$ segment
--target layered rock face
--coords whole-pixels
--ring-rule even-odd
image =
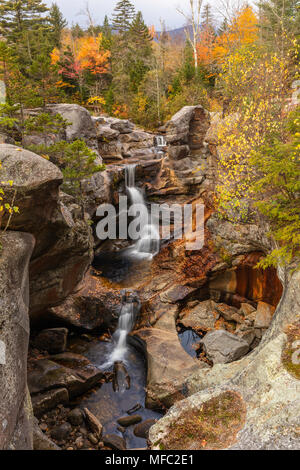
[[[8,232],[1,237],[2,250],[0,260],[0,374],[0,382],[1,386],[0,397],[0,449],[10,449],[27,450],[32,448],[32,436],[31,429],[33,416],[32,415],[30,399],[27,392],[27,355],[29,339],[29,317],[28,313],[29,301],[29,272],[28,272],[30,257],[34,248],[34,239],[32,235],[24,233]]]

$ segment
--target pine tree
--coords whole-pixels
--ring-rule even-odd
[[[120,0],[116,6],[113,15],[113,23],[112,21],[113,30],[117,32],[122,35],[126,34],[130,30],[131,24],[134,19],[135,15],[135,9],[132,3],[128,0]]]
[[[259,2],[261,34],[263,41],[269,43],[271,48],[277,47],[283,56],[291,44],[291,40],[292,40],[300,35],[300,7],[299,0],[262,0]]]
[[[53,2],[51,9],[50,8],[49,20],[49,24],[50,22],[52,36],[53,46],[59,48],[61,47],[61,39],[63,30],[67,27],[67,22],[59,8],[57,4]]]
[[[43,0],[2,0],[0,4],[0,34],[4,36],[10,45],[14,47],[16,55],[23,66],[30,63],[35,53],[40,53],[40,44],[37,40],[37,36],[41,33],[44,35],[49,33],[49,28],[48,19],[45,14],[49,11]]]
[[[209,29],[214,31],[214,27],[215,21],[212,11],[212,8],[210,4],[206,4],[203,9],[202,17],[202,21],[201,25],[203,29]]]
[[[129,42],[131,50],[130,57],[130,65],[129,69],[131,86],[132,91],[137,92],[140,84],[141,84],[145,75],[150,69],[150,61],[152,54],[152,49],[151,45],[152,39],[149,30],[144,21],[142,13],[139,11],[136,15],[131,25],[129,33]]]

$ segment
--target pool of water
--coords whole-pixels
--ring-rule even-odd
[[[195,358],[199,357],[198,356],[199,345],[201,338],[202,337],[197,334],[192,330],[186,329],[181,331],[178,335],[182,346],[187,353],[191,356]]]
[[[143,421],[147,419],[158,419],[163,416],[159,413],[145,408],[146,366],[144,356],[133,347],[129,345],[126,361],[126,368],[130,378],[130,389],[126,391],[126,387],[121,384],[120,391],[114,392],[112,382],[103,384],[99,389],[89,394],[83,398],[80,404],[81,407],[87,407],[100,421],[104,428],[104,434],[116,434],[126,439],[127,449],[142,448],[146,447],[146,440],[136,437],[133,432],[135,426],[130,426],[123,435],[118,429],[117,419],[124,416],[128,416],[127,411],[140,404],[141,408],[133,414],[141,415]],[[81,344],[81,354],[85,355],[93,364],[101,368],[106,361],[112,347],[111,343],[101,342],[97,342],[87,343],[84,352]],[[112,367],[108,368],[104,368],[104,371],[113,371]]]

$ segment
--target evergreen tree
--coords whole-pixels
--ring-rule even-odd
[[[113,30],[122,35],[127,33],[130,29],[132,21],[134,20],[135,14],[135,9],[132,3],[128,0],[120,0],[116,6],[113,15],[113,20],[112,22]]]
[[[150,69],[150,63],[152,55],[152,49],[151,45],[152,39],[151,35],[149,34],[149,30],[145,23],[141,12],[139,11],[136,15],[131,25],[129,33],[129,43],[131,48],[130,61],[129,60],[130,66],[129,70],[130,76],[131,88],[133,92],[137,92],[139,87],[142,82],[145,75]]]
[[[53,3],[51,8],[50,11],[49,18],[49,22],[51,27],[52,39],[54,47],[60,48],[61,46],[61,39],[63,30],[67,27],[67,22],[64,17],[57,4]]]
[[[215,31],[214,30],[215,20],[212,12],[212,8],[210,4],[206,4],[203,9],[202,17],[202,21],[201,25],[203,29],[207,29]]]
[[[262,0],[259,2],[260,16],[260,21],[261,33],[263,41],[269,43],[272,48],[277,47],[283,56],[290,47],[290,43],[295,37],[299,38],[300,32],[300,5],[299,0]]]
[[[40,43],[36,40],[40,32],[44,37],[49,31],[48,17],[45,14],[49,11],[43,0],[2,0],[0,4],[0,34],[5,37],[9,45],[13,46],[20,63],[24,66],[31,61],[35,54],[40,52]]]
[[[102,45],[106,50],[110,50],[112,45],[112,29],[109,23],[109,18],[108,20],[107,14],[104,19],[104,21],[101,31],[103,35],[103,40]]]

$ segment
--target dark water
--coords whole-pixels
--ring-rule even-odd
[[[126,363],[126,367],[131,379],[131,386],[129,390],[125,390],[125,386],[121,387],[119,392],[114,392],[111,382],[103,384],[100,389],[83,398],[80,406],[89,408],[98,418],[104,427],[104,434],[116,434],[126,439],[127,449],[134,448],[142,448],[146,447],[146,440],[136,437],[133,433],[134,425],[127,428],[125,433],[123,434],[117,430],[117,419],[124,416],[128,416],[127,411],[139,403],[143,407],[134,413],[140,415],[143,420],[150,419],[158,419],[162,417],[161,414],[145,408],[146,367],[145,360],[143,356],[136,349],[129,345]],[[95,365],[100,366],[105,363],[106,359],[110,352],[112,347],[110,343],[100,342],[88,343],[87,349],[83,354]],[[104,369],[110,371],[113,369]]]
[[[151,262],[144,260],[139,260],[128,255],[129,250],[125,249],[118,252],[104,252],[95,256],[93,263],[93,268],[99,272],[99,276],[109,280],[110,281],[124,287],[134,286],[136,282],[140,282],[142,277],[147,275],[151,269]]]
[[[196,346],[199,345],[200,339],[202,338],[198,335],[192,330],[191,330],[185,329],[187,330],[182,330],[178,335],[182,346],[187,353],[191,356],[195,358],[197,358],[198,354],[197,350],[200,348]]]

